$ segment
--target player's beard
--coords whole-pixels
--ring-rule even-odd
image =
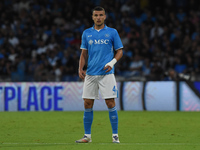
[[[98,24],[96,22],[96,26],[100,27],[105,23]]]

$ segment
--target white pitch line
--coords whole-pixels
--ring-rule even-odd
[[[120,143],[115,145],[142,145],[140,146],[147,145],[168,145],[181,146],[185,146],[200,145],[200,143]],[[0,145],[70,145],[83,144],[83,143],[0,143]],[[107,145],[116,144],[114,143],[84,143],[85,144],[100,145]]]

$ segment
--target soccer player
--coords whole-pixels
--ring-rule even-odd
[[[94,26],[85,30],[82,35],[82,40],[81,47],[82,51],[79,62],[79,77],[84,80],[83,93],[82,97],[84,100],[84,108],[85,108],[83,120],[84,124],[84,128],[85,132],[84,137],[76,141],[78,143],[86,143],[91,142],[91,127],[93,120],[93,108],[94,100],[99,98],[99,89],[103,99],[104,99],[109,111],[109,116],[112,129],[112,137],[113,143],[120,143],[118,133],[118,117],[117,110],[115,104],[115,99],[118,95],[118,91],[114,74],[114,66],[117,61],[122,57],[123,53],[122,49],[123,47],[121,40],[118,33],[116,29],[105,26],[105,22],[106,16],[104,8],[98,6],[93,9],[92,14],[92,18],[94,22]],[[87,72],[83,69],[87,63]],[[115,49],[116,53],[113,53]]]

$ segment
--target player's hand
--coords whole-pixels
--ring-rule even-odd
[[[117,61],[116,58],[113,58],[111,61],[106,64],[104,67],[104,70],[106,70],[106,72],[108,72],[111,71],[114,65]],[[106,69],[107,69],[107,70]]]
[[[86,75],[86,71],[79,69],[79,77],[84,80],[84,79]]]
[[[108,72],[112,70],[111,66],[107,65],[104,67],[104,71],[105,69],[107,73]]]

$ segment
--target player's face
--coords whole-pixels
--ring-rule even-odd
[[[92,19],[93,19],[95,26],[100,27],[104,25],[104,22],[106,18],[105,11],[93,11]]]

